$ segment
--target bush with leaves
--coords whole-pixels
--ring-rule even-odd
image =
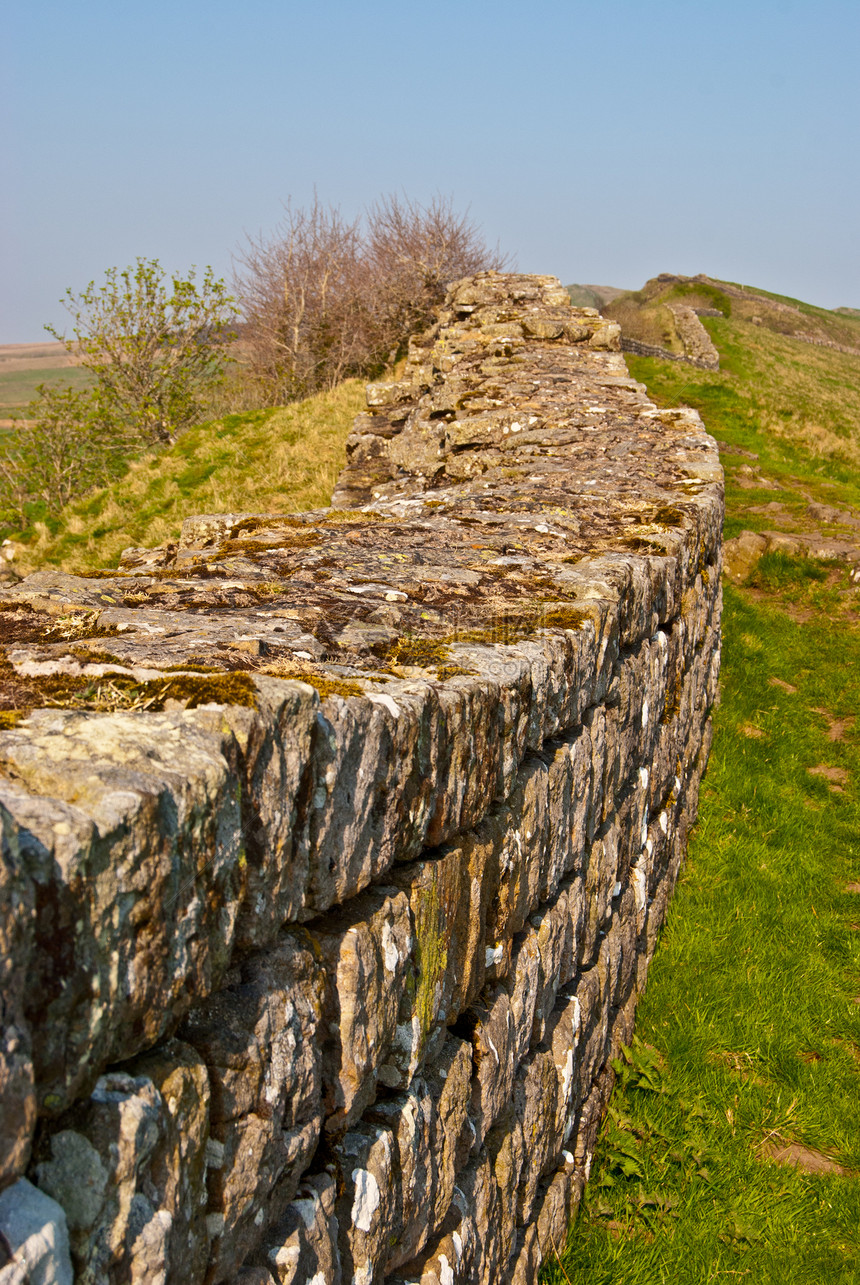
[[[0,461],[0,518],[10,526],[27,527],[34,514],[53,516],[73,498],[94,486],[102,485],[115,476],[130,446],[129,440],[106,409],[97,390],[60,390],[40,385],[37,390],[38,396],[28,406],[25,416],[9,434]]]
[[[119,434],[149,443],[173,441],[182,430],[202,417],[207,392],[224,370],[227,346],[236,337],[232,327],[236,315],[235,302],[225,286],[207,266],[199,283],[193,268],[187,276],[167,275],[158,261],[139,258],[131,268],[107,270],[102,286],[92,281],[79,295],[68,289],[62,301],[73,321],[71,337],[46,327],[95,377],[99,403],[104,414],[114,421]]]

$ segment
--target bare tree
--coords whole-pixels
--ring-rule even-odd
[[[505,266],[497,250],[491,252],[467,214],[456,214],[450,199],[436,198],[427,207],[395,195],[377,201],[363,219],[347,222],[336,207],[323,207],[317,198],[307,211],[287,205],[284,218],[272,235],[249,239],[238,257],[234,287],[245,317],[243,345],[263,399],[272,404],[297,398],[334,385],[347,376],[377,374],[404,345],[410,334],[426,326],[449,281],[485,269]]]
[[[249,358],[252,373],[270,404],[292,400],[333,385],[362,366],[366,344],[364,296],[367,276],[359,221],[346,222],[335,207],[324,208],[316,198],[309,210],[286,207],[284,218],[270,237],[250,238],[240,257],[235,287],[244,315],[243,345]]]
[[[435,197],[427,207],[396,195],[382,197],[367,213],[366,255],[372,280],[372,307],[379,332],[377,349],[399,349],[410,334],[427,327],[450,282],[484,270],[504,268],[507,261],[497,248],[489,250],[479,229],[469,218],[468,211],[456,213],[451,198]]]

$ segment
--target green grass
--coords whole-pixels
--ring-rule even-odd
[[[130,463],[124,476],[108,487],[93,492],[67,506],[54,523],[39,523],[17,563],[24,571],[51,564],[73,573],[115,566],[121,551],[131,545],[150,547],[177,538],[184,517],[204,512],[290,512],[329,505],[332,489],[345,460],[345,442],[355,416],[364,406],[364,383],[353,379],[328,392],[286,407],[232,415],[189,429],[171,448],[147,454]]]
[[[29,402],[37,396],[37,386],[42,384],[55,389],[73,388],[79,390],[89,387],[93,383],[93,378],[89,371],[79,367],[54,368],[0,373],[0,418],[12,417],[21,413]]]
[[[721,699],[698,825],[638,1011],[636,1043],[623,1063],[585,1197],[562,1261],[544,1267],[544,1285],[644,1285],[736,1281],[815,1285],[860,1282],[860,893],[846,890],[860,879],[860,594],[843,567],[773,551],[761,559],[744,588],[725,586]],[[721,353],[721,370],[712,374],[653,359],[628,357],[630,369],[660,405],[692,404],[721,442],[759,454],[758,461],[727,452],[727,536],[744,528],[802,525],[808,500],[860,506],[860,360],[733,319],[706,321]],[[803,1172],[768,1158],[767,1146],[798,1143],[837,1161],[848,1174]],[[746,463],[781,489],[742,489],[738,470]],[[748,512],[776,498],[784,508],[777,518]]]
[[[777,607],[754,602],[727,586],[721,707],[709,771],[702,793],[700,820],[637,1017],[638,1039],[658,1052],[656,1086],[630,1070],[617,1090],[564,1266],[573,1285],[670,1281],[697,1283],[739,1273],[756,1282],[856,1282],[860,1263],[856,1234],[860,1221],[860,1005],[860,897],[844,887],[860,877],[860,810],[857,803],[858,737],[831,743],[826,715],[851,718],[860,706],[860,637],[837,634],[824,623],[798,627]],[[796,1141],[838,1159],[855,1176],[806,1175],[767,1160],[761,1148],[768,1141]],[[849,774],[841,794],[810,769],[824,764]],[[544,1277],[555,1284],[565,1279],[556,1266]],[[648,1064],[640,1048],[633,1063]],[[773,678],[798,690],[772,685]]]

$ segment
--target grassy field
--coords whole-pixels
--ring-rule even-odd
[[[846,567],[773,553],[763,558],[744,587],[726,586],[721,691],[711,763],[702,793],[699,823],[639,1009],[635,1044],[624,1059],[584,1202],[562,1259],[544,1269],[544,1285],[653,1285],[657,1282],[845,1283],[860,1281],[860,813],[860,728],[860,637],[857,589]],[[813,530],[809,502],[845,509],[860,507],[860,358],[815,346],[735,315],[705,322],[721,354],[722,371],[710,373],[652,359],[628,358],[629,367],[661,405],[694,405],[721,445],[727,476],[727,536],[746,529]]]
[[[184,517],[197,513],[242,511],[287,512],[327,505],[345,458],[345,442],[355,415],[364,405],[364,383],[353,379],[328,392],[286,407],[227,416],[189,429],[170,449],[148,453],[129,464],[127,473],[111,486],[91,493],[66,507],[52,525],[40,524],[15,565],[22,571],[49,564],[76,573],[115,565],[122,550],[131,545],[153,546],[177,537]]]
[[[70,388],[81,389],[89,386],[93,381],[90,372],[80,367],[67,367],[32,370],[0,371],[0,419],[22,411],[36,395],[37,385],[43,384],[52,388]]]

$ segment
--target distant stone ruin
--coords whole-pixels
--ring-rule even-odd
[[[369,386],[331,509],[311,513],[206,515],[185,522],[179,544],[125,553],[119,570],[84,579],[45,570],[0,591],[0,769],[2,974],[0,1264],[1,1284],[30,1280],[251,1285],[527,1285],[564,1234],[585,1185],[621,1042],[630,1041],[637,1001],[695,817],[719,669],[722,478],[716,447],[693,410],[658,410],[624,368],[617,325],[570,303],[554,277],[485,274],[452,285],[436,326],[412,342],[403,379]]]

